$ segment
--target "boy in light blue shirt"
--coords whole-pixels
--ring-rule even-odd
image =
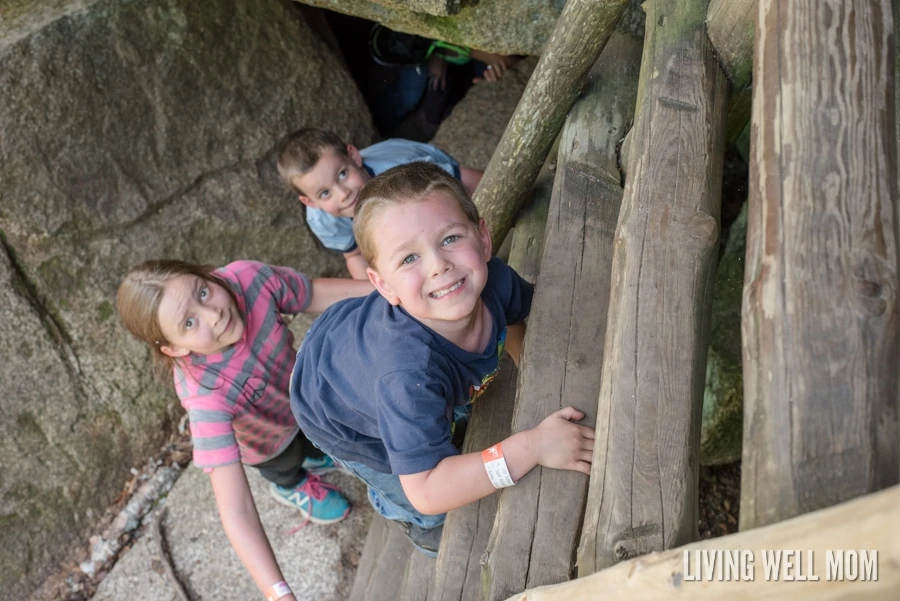
[[[278,170],[285,183],[297,194],[300,201],[307,207],[306,217],[309,227],[325,247],[343,253],[352,279],[369,279],[365,272],[368,265],[357,246],[353,233],[352,219],[360,190],[370,178],[398,165],[419,161],[434,163],[458,179],[469,194],[473,193],[484,172],[459,165],[453,157],[432,145],[396,138],[383,141],[360,150],[351,144],[345,144],[335,133],[315,128],[304,128],[291,135],[282,146],[279,153]]]

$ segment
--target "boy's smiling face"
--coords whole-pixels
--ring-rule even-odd
[[[369,179],[369,175],[363,166],[363,160],[357,149],[352,145],[347,145],[347,156],[332,149],[324,150],[313,168],[301,176],[295,177],[293,181],[295,188],[302,191],[298,198],[307,206],[319,209],[338,217],[353,217],[357,200],[361,189]]]
[[[487,281],[487,262],[492,254],[490,236],[483,220],[476,226],[469,220],[454,197],[448,191],[437,189],[419,201],[393,204],[385,208],[370,224],[377,236],[374,243],[376,250],[374,263],[368,270],[369,278],[379,291],[391,304],[401,306],[419,321],[441,334],[444,326],[469,319],[481,308],[480,296]]]

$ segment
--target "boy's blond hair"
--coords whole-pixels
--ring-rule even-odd
[[[409,203],[423,201],[431,192],[444,191],[457,201],[459,207],[470,221],[477,227],[480,223],[479,211],[460,182],[445,170],[435,164],[427,162],[413,162],[394,167],[373,178],[363,187],[358,199],[353,222],[354,236],[362,255],[370,266],[374,266],[376,255],[376,247],[374,242],[376,234],[373,230],[373,223],[386,207],[398,203]]]
[[[290,135],[281,145],[278,156],[277,169],[283,181],[296,193],[303,195],[303,191],[297,188],[294,183],[295,178],[301,177],[313,169],[320,159],[324,151],[330,150],[348,157],[347,147],[341,138],[332,132],[316,128],[303,128]]]

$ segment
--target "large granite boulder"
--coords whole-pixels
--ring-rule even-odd
[[[303,20],[299,6],[287,0],[220,0],[211,4],[177,0],[5,3],[1,32],[9,37],[0,44],[0,380],[6,387],[0,399],[0,512],[4,543],[0,552],[0,586],[6,599],[24,599],[76,545],[85,545],[91,524],[121,490],[132,468],[156,453],[181,413],[170,387],[152,380],[148,352],[119,326],[112,306],[117,285],[129,267],[150,257],[172,257],[218,264],[243,257],[292,266],[314,275],[334,275],[344,270],[341,257],[323,250],[307,231],[299,203],[282,187],[274,168],[274,149],[282,136],[299,127],[313,124],[333,129],[362,147],[375,140],[370,116],[343,63]],[[28,18],[29,4],[40,14]]]

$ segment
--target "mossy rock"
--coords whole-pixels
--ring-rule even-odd
[[[720,465],[741,459],[743,404],[743,385],[741,331],[741,311],[746,243],[747,207],[746,203],[731,227],[726,245],[718,267],[711,319],[711,333],[702,416],[700,461],[702,465]]]

